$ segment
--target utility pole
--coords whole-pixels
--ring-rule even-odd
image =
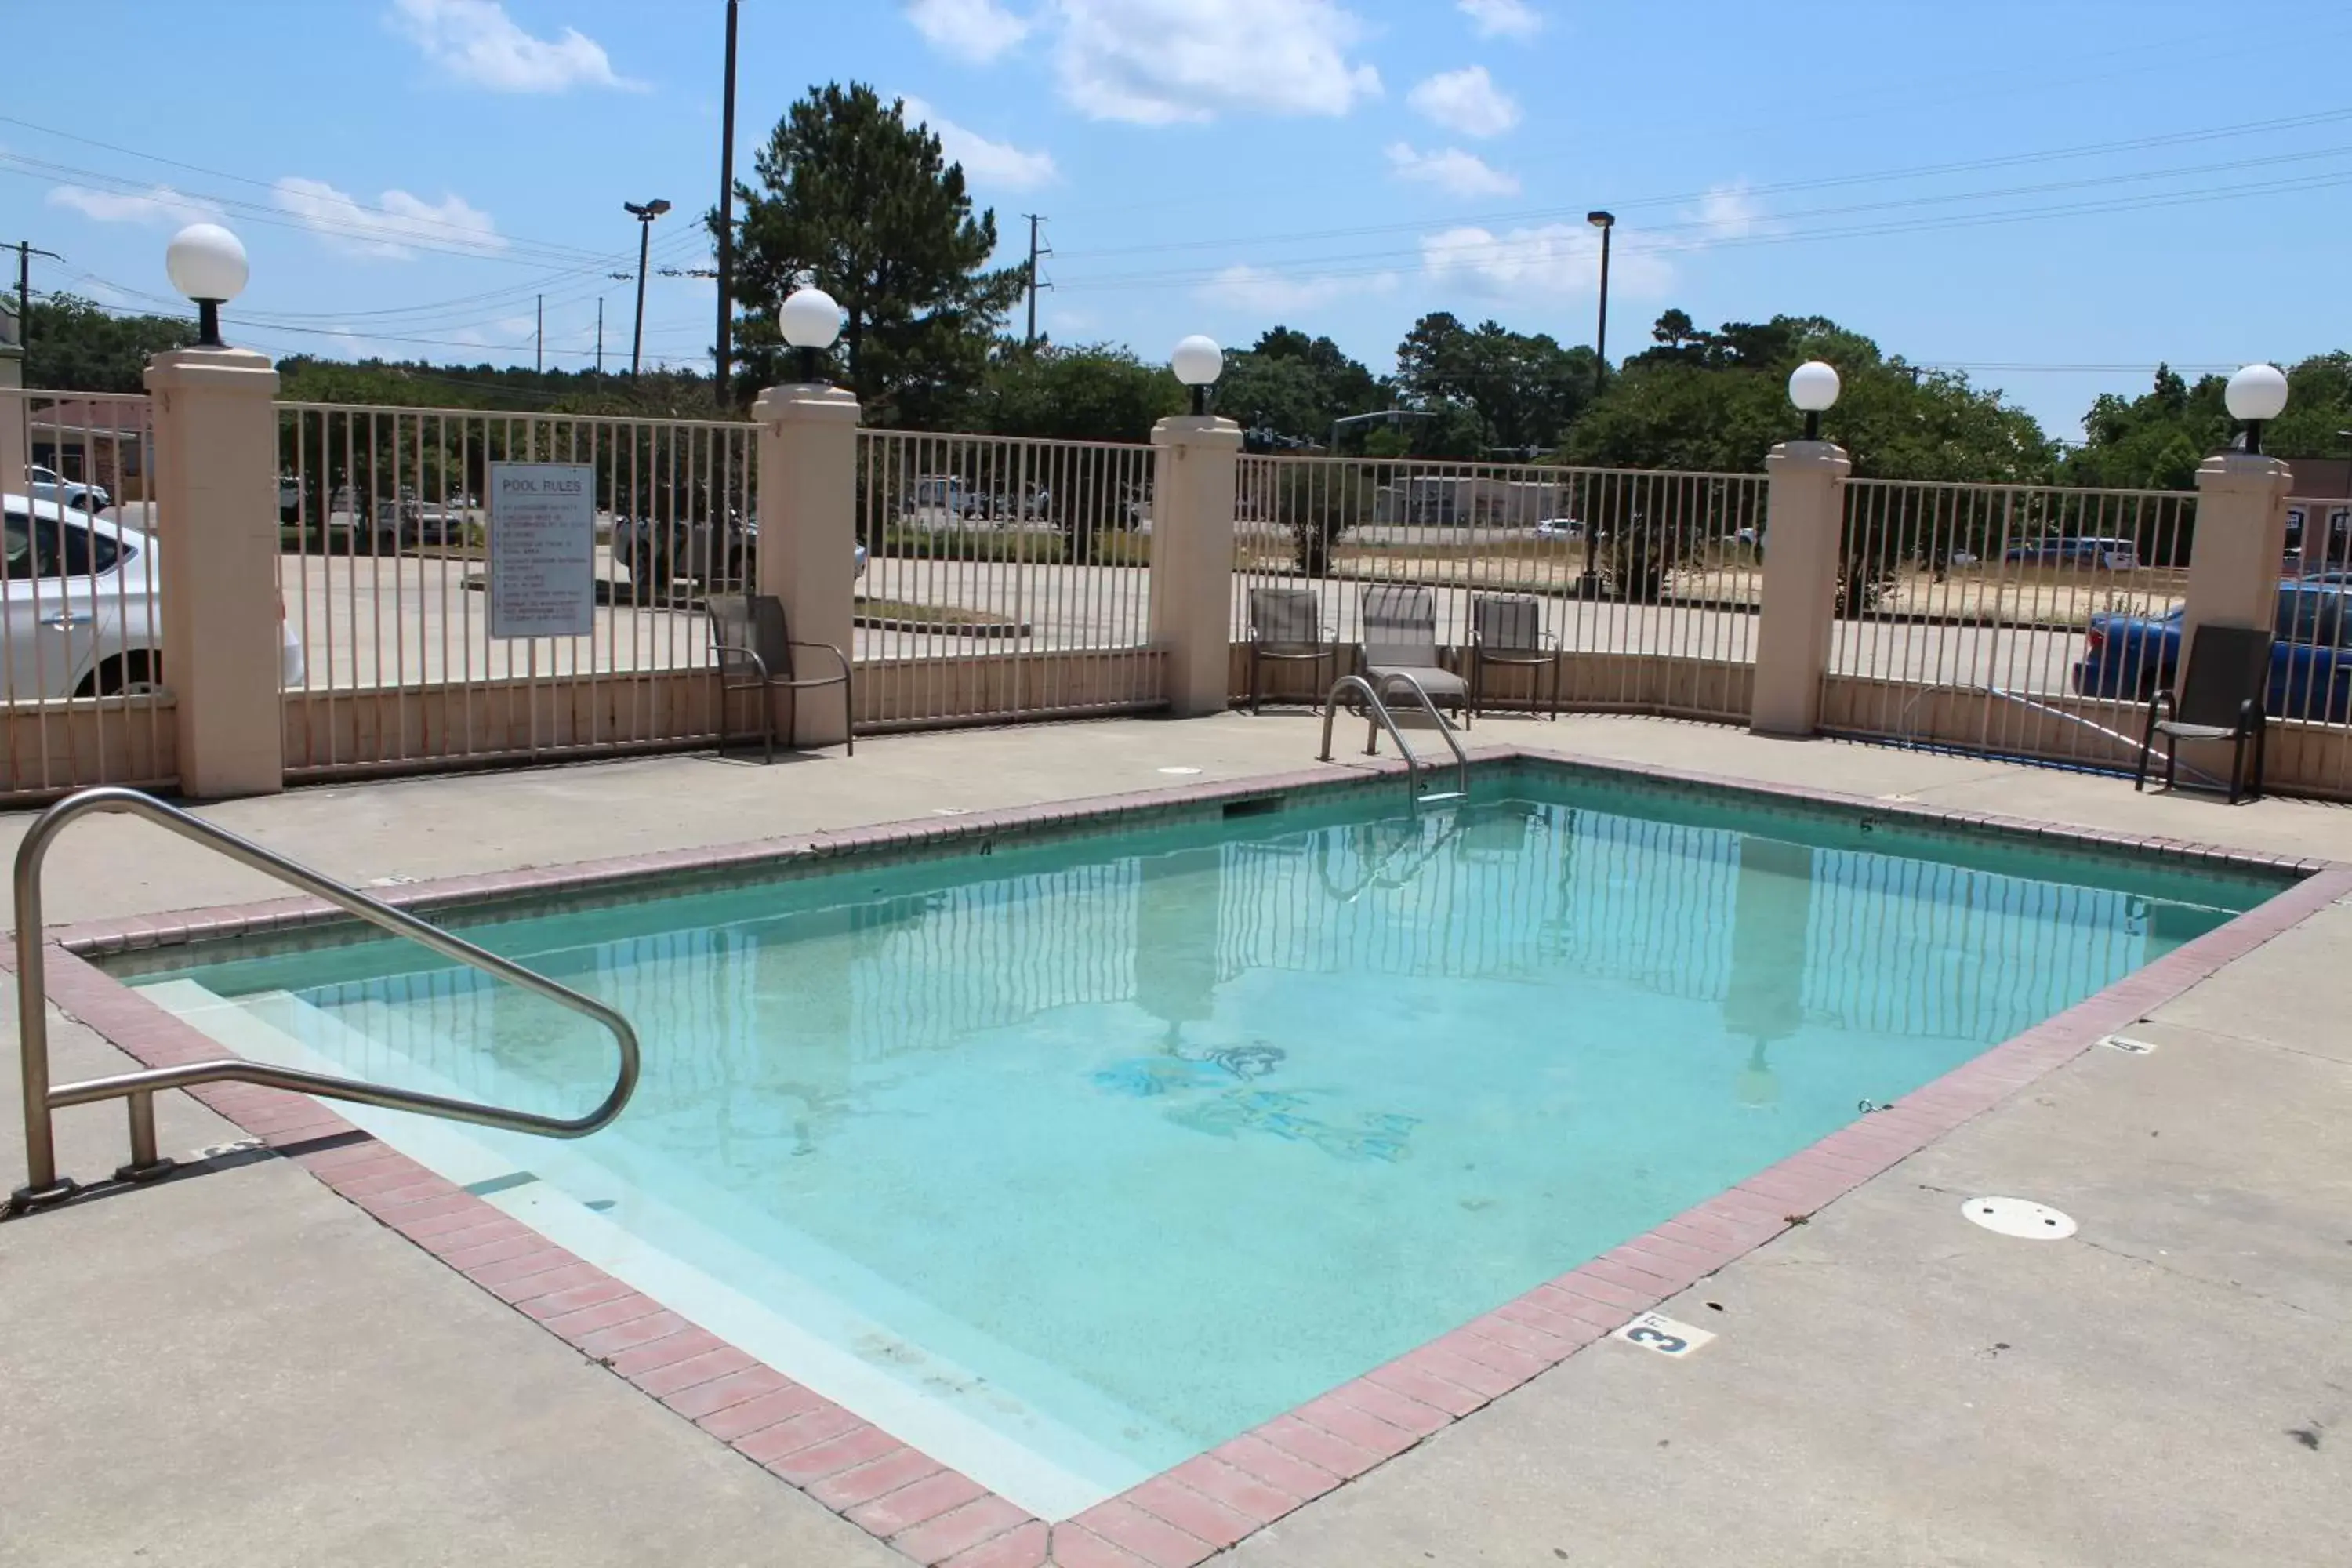
[[[19,258],[17,283],[18,343],[20,349],[28,352],[30,345],[29,261],[34,255],[62,262],[63,258],[55,253],[32,247],[28,241],[21,240],[16,244]]]
[[[718,295],[715,347],[715,392],[721,407],[730,405],[732,245],[731,226],[737,62],[738,0],[727,0],[726,15],[721,165],[721,196],[717,243]]]
[[[604,299],[600,296],[597,304],[597,313],[595,366],[596,373],[600,377],[604,372],[602,363],[604,348]]]
[[[544,374],[544,297],[542,292],[537,296],[537,326],[535,335],[536,363],[535,368],[538,374]]]
[[[633,343],[631,374],[633,379],[640,374],[645,296],[651,223],[672,208],[667,199],[656,199],[642,205],[625,202],[624,208],[640,222],[640,255],[636,273],[635,324]]]
[[[1041,248],[1039,241],[1039,226],[1043,220],[1040,215],[1025,215],[1030,226],[1030,241],[1027,266],[1027,310],[1026,345],[1034,350],[1037,342],[1036,311],[1038,292],[1041,287],[1050,288],[1051,284],[1041,284],[1038,276],[1038,262],[1041,255],[1052,255],[1050,248]]]

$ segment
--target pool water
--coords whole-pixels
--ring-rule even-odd
[[[566,1145],[368,1110],[362,1123],[813,1386],[1048,1518],[1079,1510],[1423,1343],[1694,1205],[2120,978],[2276,891],[2277,882],[1908,830],[1859,816],[1532,773],[1505,777],[1457,809],[1407,815],[1397,796],[1293,800],[1279,810],[479,925],[469,935],[625,1010],[644,1037],[644,1086],[615,1127]],[[609,1077],[610,1045],[585,1021],[402,943],[367,942],[150,975],[151,994],[245,1051],[565,1114],[593,1104]]]

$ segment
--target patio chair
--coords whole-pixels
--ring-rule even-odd
[[[845,733],[845,753],[854,755],[854,692],[851,666],[842,650],[831,645],[791,641],[781,601],[772,595],[710,595],[705,600],[720,679],[719,739],[723,749],[729,733],[726,719],[728,697],[739,691],[756,690],[761,694],[759,708],[766,763],[772,763],[776,736],[773,708],[766,694],[779,686],[792,691],[795,704],[799,690],[837,686],[843,689],[848,728]],[[821,653],[828,657],[838,671],[803,677],[795,673],[794,654],[801,652]]]
[[[2232,741],[2233,748],[2228,788],[2230,804],[2262,796],[2267,719],[2264,705],[2270,681],[2273,635],[2270,629],[2208,624],[2196,628],[2179,699],[2161,687],[2150,700],[2135,782],[2135,792],[2144,790],[2157,737],[2162,734],[2167,743],[2163,784],[2168,790],[2174,787],[2179,741]],[[2252,771],[2246,770],[2251,742]]]
[[[1473,636],[1469,708],[1474,714],[1482,711],[1485,668],[1489,665],[1538,668],[1550,668],[1550,697],[1546,711],[1555,722],[1559,711],[1562,656],[1557,637],[1542,630],[1542,602],[1530,595],[1475,595],[1472,602]],[[1540,681],[1530,694],[1531,701],[1541,700]]]
[[[1468,688],[1463,678],[1442,667],[1437,641],[1435,599],[1432,589],[1418,586],[1378,585],[1363,590],[1362,658],[1366,676],[1385,699],[1390,687],[1400,677],[1409,677],[1423,689],[1434,707],[1454,709],[1469,726]]]
[[[1313,590],[1255,588],[1248,593],[1248,689],[1250,712],[1258,712],[1264,691],[1262,668],[1268,663],[1303,663],[1318,668],[1328,663],[1332,680],[1336,680],[1339,648],[1323,638],[1320,626],[1320,595]],[[1318,675],[1316,688],[1307,698],[1318,703],[1331,682]]]

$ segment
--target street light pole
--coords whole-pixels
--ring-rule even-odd
[[[733,251],[731,228],[739,0],[727,0],[725,39],[725,73],[722,116],[721,195],[717,242],[718,299],[715,345],[715,390],[721,407],[729,405],[731,361],[731,294]]]
[[[651,223],[670,210],[671,205],[667,199],[656,199],[644,205],[624,202],[625,210],[640,221],[640,254],[636,275],[636,294],[635,321],[632,353],[631,374],[633,380],[640,374],[646,283]]]
[[[1601,246],[1599,297],[1599,314],[1596,336],[1596,366],[1595,396],[1599,395],[1605,385],[1608,366],[1606,355],[1606,335],[1612,237],[1615,220],[1612,214],[1605,210],[1595,210],[1588,213],[1588,222],[1601,230]]]

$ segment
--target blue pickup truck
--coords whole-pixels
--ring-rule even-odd
[[[2352,718],[2352,614],[2347,614],[2347,598],[2352,596],[2352,572],[2282,581],[2277,594],[2271,684],[2264,709],[2271,718],[2343,722]],[[2081,658],[2072,668],[2072,684],[2077,694],[2147,701],[2159,687],[2173,683],[2180,653],[2182,613],[2177,608],[2159,617],[2114,614],[2096,614],[2091,618]]]

